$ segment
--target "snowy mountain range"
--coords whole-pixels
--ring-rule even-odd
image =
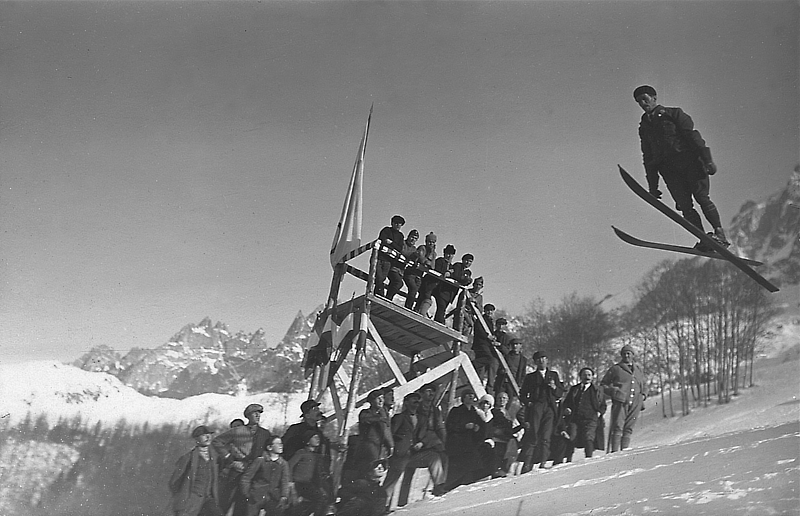
[[[787,185],[784,189],[759,202],[749,201],[742,206],[730,225],[729,237],[740,255],[765,262],[765,266],[758,270],[765,276],[775,280],[780,285],[796,285],[800,283],[800,164],[791,176]]]
[[[264,339],[264,332],[260,329],[251,334],[238,333],[232,334],[225,325],[219,322],[213,324],[208,316],[198,323],[186,325],[164,344],[153,349],[133,349],[123,357],[105,345],[94,348],[72,364],[87,371],[105,372],[118,378],[121,382],[143,394],[180,398],[211,392],[226,394],[244,394],[248,392],[293,392],[306,386],[301,367],[305,346],[316,316],[306,317],[299,311],[281,342],[271,348]]]

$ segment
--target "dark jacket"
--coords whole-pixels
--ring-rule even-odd
[[[393,416],[391,420],[392,434],[395,446],[393,457],[401,458],[410,455],[412,446],[417,442],[417,431],[420,426],[421,418],[417,413],[417,425],[414,425],[411,414],[404,411]]]
[[[381,407],[374,408],[369,407],[362,410],[359,414],[359,433],[361,443],[368,443],[380,448],[390,449],[394,447],[390,426],[391,425],[388,413]]]
[[[441,409],[434,404],[427,408],[424,404],[420,404],[417,414],[420,419],[418,431],[418,438],[423,444],[422,450],[434,450],[440,452],[445,452],[444,444],[446,441],[446,431],[445,424]]]
[[[176,462],[175,467],[168,484],[170,490],[172,494],[172,503],[173,511],[178,512],[183,510],[191,494],[195,481],[198,465],[202,459],[197,446],[190,451],[179,458]],[[211,494],[218,504],[219,499],[218,494],[218,455],[214,449],[209,446],[209,459],[211,474]]]
[[[600,415],[604,414],[606,410],[606,403],[604,394],[602,390],[597,388],[592,382],[585,391],[582,383],[572,386],[568,392],[562,405],[562,409],[570,409],[572,420],[589,420],[596,421]]]
[[[552,409],[554,415],[558,412],[557,401],[563,396],[564,390],[563,385],[560,381],[558,373],[547,368],[544,378],[538,370],[526,375],[520,390],[520,402],[523,407],[531,408],[534,405],[545,405]],[[555,389],[550,388],[549,384],[552,379],[556,387]]]
[[[291,475],[287,461],[280,457],[274,461],[262,455],[254,460],[245,471],[239,482],[240,492],[246,497],[278,501],[283,497],[288,498],[290,490]]]
[[[450,410],[446,420],[447,439],[446,443],[446,451],[449,458],[451,467],[465,467],[470,469],[478,467],[479,453],[479,448],[486,436],[486,424],[477,413],[475,407],[469,408],[465,405],[460,405]],[[472,423],[478,425],[478,431],[472,430],[466,428],[467,423]]]
[[[674,107],[665,107],[658,105],[651,114],[643,113],[639,127],[639,134],[648,184],[652,192],[658,185],[658,171],[666,162],[676,159],[681,155],[690,155],[696,158],[702,158],[705,162],[710,161],[710,153],[703,138],[698,131],[694,129],[694,124],[690,116],[680,108]],[[702,167],[698,163],[698,170],[702,171]]]
[[[309,424],[303,421],[289,426],[282,437],[284,447],[283,456],[285,460],[290,460],[296,452],[305,447],[304,438],[307,432],[313,431],[320,437],[321,443],[318,452],[324,456],[327,455],[331,447],[330,442],[323,433],[317,426]]]
[[[405,240],[403,233],[398,230],[396,230],[389,225],[381,230],[378,237],[385,246],[395,250],[402,253]],[[379,253],[381,259],[393,261],[395,260],[385,253]],[[386,241],[391,240],[391,243]]]

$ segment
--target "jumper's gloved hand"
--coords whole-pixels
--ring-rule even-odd
[[[713,175],[717,172],[717,168],[713,161],[710,150],[710,148],[706,147],[701,149],[699,153],[699,158],[704,167],[704,171],[709,175]]]

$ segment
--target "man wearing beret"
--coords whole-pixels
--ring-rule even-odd
[[[685,219],[701,230],[703,226],[702,219],[693,206],[693,199],[697,202],[714,231],[708,234],[724,247],[730,246],[723,229],[719,212],[709,196],[709,176],[715,174],[717,170],[705,141],[695,128],[691,117],[678,107],[665,107],[658,104],[656,90],[647,84],[636,88],[633,93],[634,99],[644,112],[639,127],[639,133],[647,182],[650,193],[658,199],[662,194],[659,189],[659,175],[662,177],[679,210]],[[708,251],[701,242],[694,246],[700,250]]]
[[[244,415],[248,422],[246,425],[233,427],[218,436],[212,441],[212,445],[226,465],[229,465],[229,472],[221,483],[220,507],[226,513],[232,504],[241,505],[245,502],[239,492],[239,483],[241,475],[250,464],[263,453],[271,437],[271,432],[259,426],[261,414],[263,413],[263,406],[259,404],[249,404],[244,411]]]
[[[169,481],[169,488],[172,494],[172,511],[177,516],[196,516],[201,513],[211,516],[222,516],[222,512],[219,507],[218,476],[218,456],[215,450],[209,446],[213,432],[202,424],[192,431],[191,436],[195,441],[195,447],[177,460],[173,473]]]
[[[634,363],[634,350],[630,345],[624,345],[620,351],[621,360],[607,371],[600,383],[606,395],[612,399],[610,429],[611,453],[629,448],[632,433],[638,416],[644,407],[643,403],[646,398],[644,376],[640,367]]]

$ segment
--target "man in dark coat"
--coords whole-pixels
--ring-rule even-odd
[[[494,335],[486,332],[480,321],[476,321],[474,329],[474,334],[472,344],[472,350],[474,354],[473,365],[479,378],[483,381],[486,378],[485,384],[487,391],[494,392],[495,381],[498,373],[499,366],[499,362],[496,355],[498,344]],[[494,331],[495,324],[493,317],[495,306],[488,302],[483,308],[484,312],[482,316],[486,323],[486,327],[491,331]]]
[[[193,449],[179,458],[169,481],[169,488],[172,494],[172,509],[175,516],[197,516],[201,514],[209,516],[222,516],[222,512],[219,507],[218,474],[218,456],[215,450],[209,446],[211,442],[212,432],[205,426],[201,425],[195,428],[191,434],[197,444]]]
[[[422,396],[415,392],[405,396],[402,412],[392,417],[392,430],[395,447],[394,453],[389,459],[389,470],[383,484],[387,494],[387,508],[391,502],[396,484],[402,474],[409,468],[427,468],[434,485],[434,494],[440,494],[445,481],[443,462],[439,451],[429,448],[425,449],[425,443],[420,437],[420,433],[424,428],[425,423],[418,413]],[[406,500],[399,500],[397,505],[405,505]]]
[[[391,430],[391,423],[388,413],[383,405],[384,393],[383,389],[376,389],[369,393],[367,398],[370,406],[362,410],[359,414],[358,426],[359,430],[359,438],[356,453],[358,457],[358,463],[365,465],[371,464],[378,459],[388,458],[393,452],[394,445]]]
[[[635,100],[644,111],[639,128],[643,160],[650,193],[657,198],[662,197],[659,188],[659,174],[663,179],[683,217],[698,228],[703,231],[702,219],[693,206],[694,197],[713,230],[709,235],[725,247],[730,245],[723,230],[719,213],[709,196],[709,176],[715,174],[717,170],[705,141],[695,128],[691,117],[680,108],[674,107],[665,108],[657,102],[657,94],[653,87],[645,85],[635,88],[633,95]],[[705,250],[703,243],[698,243],[698,248]]]
[[[247,467],[258,457],[263,453],[271,436],[270,432],[259,425],[264,406],[257,404],[249,404],[244,411],[244,415],[248,422],[247,425],[233,427],[214,438],[211,444],[218,453],[225,466],[224,471],[224,478],[220,478],[220,506],[223,512],[227,513],[231,505],[241,505],[243,500],[239,490],[239,483],[241,476]]]
[[[537,351],[533,357],[538,369],[527,375],[524,379],[520,394],[521,407],[524,408],[525,432],[521,445],[523,463],[522,473],[531,471],[535,462],[540,462],[540,468],[549,469],[546,464],[550,454],[550,443],[558,410],[557,402],[563,395],[563,386],[556,371],[547,368],[548,359],[545,353]]]
[[[646,398],[644,376],[640,367],[634,363],[634,350],[630,345],[625,345],[620,349],[621,361],[611,367],[606,373],[600,383],[606,395],[612,399],[612,405],[609,429],[611,445],[610,453],[629,448],[632,433],[639,414],[644,408],[644,402]]]
[[[448,460],[448,469],[447,480],[444,487],[444,491],[448,491],[462,484],[474,482],[476,472],[481,469],[481,458],[480,447],[486,437],[485,423],[477,413],[475,405],[477,400],[474,391],[467,389],[461,393],[461,405],[455,407],[450,410],[445,423],[447,432],[446,449]]]
[[[579,373],[580,383],[571,387],[567,394],[562,406],[563,413],[568,417],[568,426],[567,431],[569,438],[578,448],[583,447],[587,458],[592,458],[595,448],[594,444],[597,432],[598,422],[606,410],[606,403],[603,391],[594,385],[594,371],[588,367],[584,367]]]
[[[389,278],[389,289],[397,293],[402,287],[403,283],[402,274],[399,270],[393,271],[392,268],[396,262],[395,258],[386,253],[380,252],[379,253],[375,275],[375,282],[374,291],[375,295],[384,296],[386,291],[385,281]],[[380,232],[378,237],[381,241],[382,245],[401,253],[403,250],[404,238],[403,234],[400,230],[405,223],[405,219],[399,215],[394,215],[391,220],[391,225],[383,228]]]

